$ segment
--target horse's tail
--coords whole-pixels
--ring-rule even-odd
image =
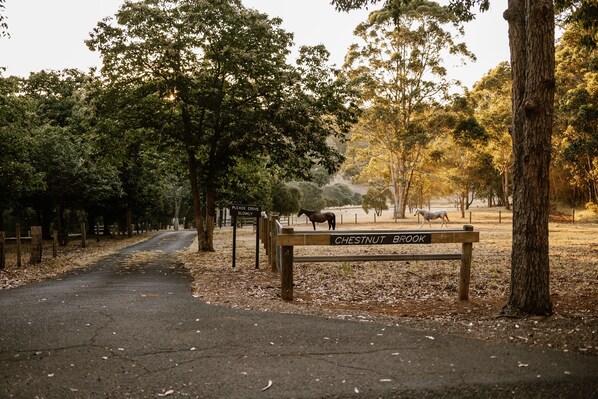
[[[332,215],[332,229],[335,230],[336,224],[336,217],[334,213]]]

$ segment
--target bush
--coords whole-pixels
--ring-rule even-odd
[[[598,204],[597,204],[593,202],[588,202],[587,204],[586,202],[585,208],[597,214],[598,214]]]
[[[348,205],[359,205],[361,201],[361,195],[352,191],[347,185],[341,183],[337,183],[333,185],[325,186],[322,191],[322,196],[325,202],[327,207],[338,207]]]

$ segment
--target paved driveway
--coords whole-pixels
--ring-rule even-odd
[[[192,297],[189,287],[190,276],[169,254],[187,246],[194,240],[192,231],[165,232],[146,242],[104,259],[91,268],[66,275],[60,279],[0,292],[0,398],[155,398],[159,397],[224,398],[269,398],[426,397],[585,398],[598,397],[598,363],[596,357],[534,349],[512,345],[500,345],[395,326],[231,309],[206,304]]]

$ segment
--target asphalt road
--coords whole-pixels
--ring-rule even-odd
[[[534,349],[521,346],[498,344],[380,324],[230,309],[206,304],[192,296],[189,288],[190,276],[169,254],[188,246],[194,237],[192,232],[166,232],[146,242],[104,259],[89,269],[66,275],[56,280],[0,292],[0,398],[155,398],[159,397],[240,398],[348,398],[352,397],[449,398],[598,398],[598,359],[592,356]]]

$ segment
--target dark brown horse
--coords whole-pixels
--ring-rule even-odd
[[[327,221],[328,223],[329,229],[335,230],[336,220],[335,214],[331,212],[326,212],[324,213],[310,210],[300,209],[299,214],[298,212],[298,217],[304,214],[309,218],[313,225],[314,230],[316,230],[316,223],[322,223]]]

